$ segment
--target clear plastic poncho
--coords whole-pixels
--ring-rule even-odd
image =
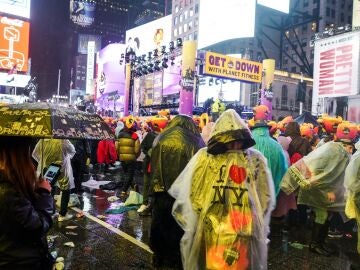
[[[345,171],[345,180],[344,184],[347,192],[347,197],[345,213],[350,218],[355,218],[360,225],[360,141],[358,141],[355,146],[357,150],[352,156],[348,165]],[[358,251],[360,254],[360,238],[358,238]]]
[[[209,144],[213,147],[211,151],[220,152],[215,154],[209,154],[209,148],[202,148],[190,161],[171,187],[169,192],[176,200],[173,206],[173,216],[185,232],[181,240],[181,249],[183,265],[185,270],[206,269],[267,269],[267,249],[270,215],[275,203],[274,188],[272,178],[265,159],[256,149],[222,151],[223,147],[227,142],[236,140],[236,136],[241,136],[237,140],[244,141],[244,145],[253,145],[251,135],[245,124],[234,110],[227,110],[220,117],[216,123]],[[218,140],[219,144],[214,143],[214,138]]]
[[[328,142],[307,155],[292,165],[284,176],[281,183],[281,188],[287,195],[293,192],[299,187],[300,187],[297,204],[302,204],[317,208],[326,210],[343,212],[345,207],[344,192],[344,176],[345,170],[350,158],[350,156],[343,147],[341,142]],[[328,198],[328,193],[335,193],[335,201],[331,202]]]
[[[57,181],[59,186],[61,190],[71,189],[75,187],[74,182],[73,172],[71,164],[71,159],[75,155],[76,151],[74,146],[69,140],[65,139],[40,139],[36,145],[33,151],[32,156],[38,163],[37,171],[38,175],[42,174],[41,170],[48,167],[51,163],[55,163],[61,165],[61,172],[60,176]]]

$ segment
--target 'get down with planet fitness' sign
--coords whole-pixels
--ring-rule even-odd
[[[212,52],[206,52],[205,57],[205,65],[203,70],[203,74],[229,79],[236,80],[253,83],[260,83],[262,79],[262,63],[247,60],[233,57]]]

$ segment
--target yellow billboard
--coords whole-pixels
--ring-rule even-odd
[[[202,74],[213,76],[220,77],[228,79],[237,80],[253,83],[260,83],[262,79],[262,63],[252,61],[220,54],[212,52],[206,52],[205,57],[205,66]]]

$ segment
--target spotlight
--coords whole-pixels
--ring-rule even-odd
[[[124,57],[124,53],[121,54],[121,59],[124,59],[125,55]]]
[[[147,66],[143,66],[141,71],[142,71],[143,76],[144,75],[148,74],[148,71]]]
[[[141,61],[145,61],[146,57],[146,54],[143,54],[141,59],[143,60]]]
[[[172,40],[169,44],[169,50],[172,51],[175,49],[174,43]]]
[[[149,61],[152,57],[152,52],[148,52],[148,59]]]
[[[158,57],[159,56],[158,51],[158,49],[155,49],[153,52],[153,56],[156,57]]]
[[[163,68],[167,68],[168,66],[167,61],[168,63],[168,58],[164,57],[162,61],[162,66]]]
[[[177,38],[176,43],[177,47],[182,47],[183,43],[182,44],[182,39],[181,38]]]
[[[147,69],[148,72],[151,73],[154,71],[152,67],[150,65]]]
[[[155,71],[159,71],[162,69],[159,67],[159,63],[156,62],[154,68]]]

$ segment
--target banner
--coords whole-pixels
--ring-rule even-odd
[[[262,76],[262,64],[257,62],[252,61],[220,54],[212,52],[206,52],[205,57],[205,65],[203,73],[207,75],[229,79],[236,80],[253,83],[257,83],[261,82]]]
[[[195,70],[196,46],[196,41],[185,41],[183,44],[182,57],[183,55],[182,64],[182,68],[181,70],[182,74],[181,83],[182,89],[180,90],[179,113],[181,114],[192,115],[193,103],[193,92],[194,88]]]
[[[29,23],[21,20],[4,17],[0,17],[0,69],[5,69],[10,70],[14,68],[18,71],[26,72],[28,69],[28,58],[29,36]]]
[[[272,105],[273,93],[272,84],[274,80],[275,63],[275,59],[264,59],[263,62],[263,72],[262,84],[261,93],[260,104],[265,105],[269,108],[268,120],[272,120]]]
[[[315,44],[314,72],[314,95],[318,97],[337,97],[355,95],[359,92],[359,49],[360,31],[355,31],[316,41]]]
[[[353,9],[352,24],[352,28],[353,30],[360,29],[360,0],[353,0]]]

